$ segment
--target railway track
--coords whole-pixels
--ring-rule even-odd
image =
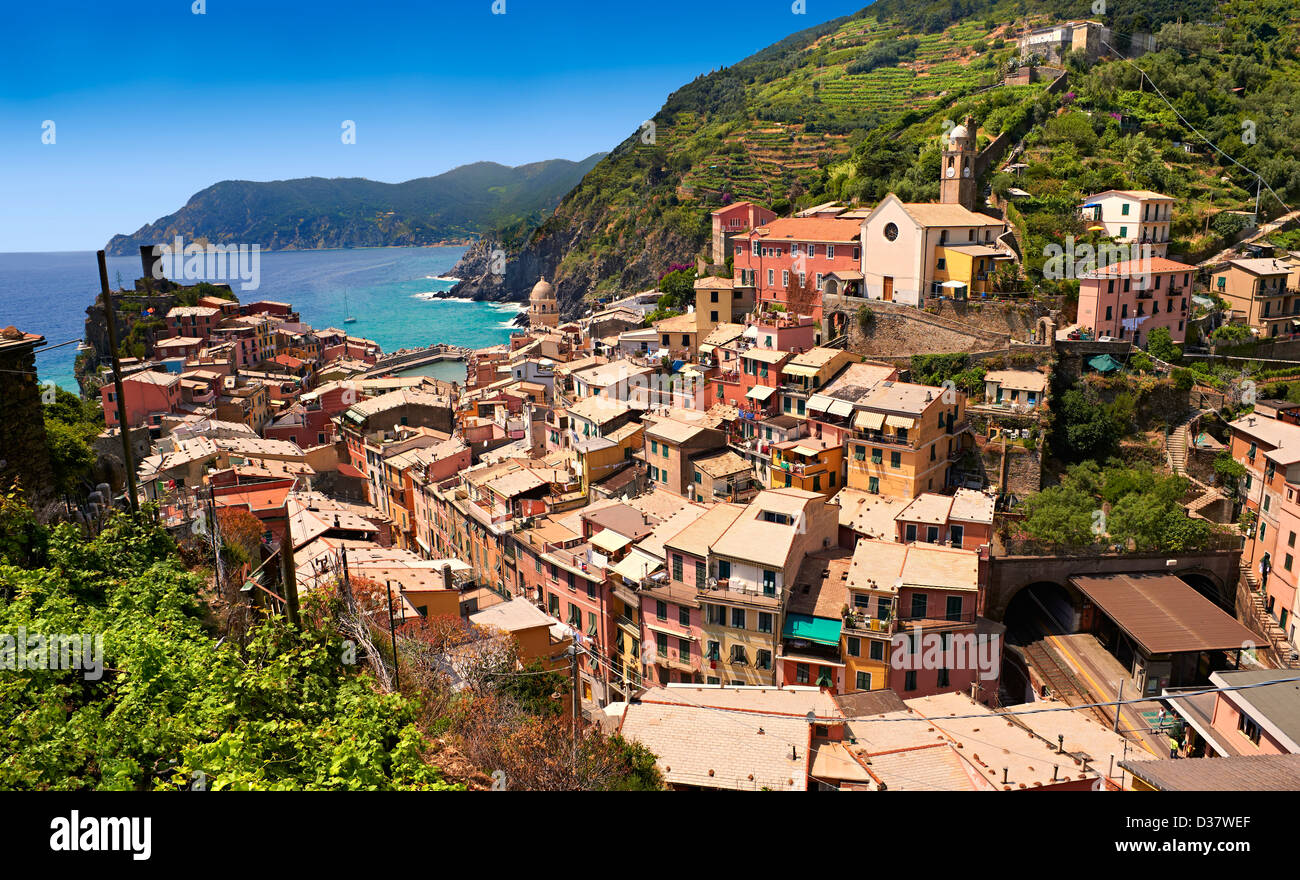
[[[1048,645],[1046,639],[1041,639],[1023,647],[1024,656],[1031,669],[1047,684],[1052,696],[1070,706],[1079,706],[1087,704],[1103,698],[1092,695],[1067,666],[1063,665]],[[1114,719],[1098,707],[1089,709],[1097,719],[1108,726],[1112,725]]]

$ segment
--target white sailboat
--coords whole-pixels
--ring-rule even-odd
[[[348,300],[346,290],[344,295],[345,299],[345,316],[343,320],[345,324],[356,322],[356,317],[349,314]]]

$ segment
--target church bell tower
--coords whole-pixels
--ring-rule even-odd
[[[976,183],[975,164],[976,159],[974,125],[972,118],[968,116],[961,124],[956,126],[949,132],[942,156],[940,192],[940,202],[946,204],[959,204],[970,210],[975,210]]]

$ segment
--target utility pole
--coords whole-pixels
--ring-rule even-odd
[[[581,697],[578,662],[579,651],[576,632],[572,637],[571,652],[571,679],[573,710],[572,729],[572,759],[575,772],[577,767],[578,739],[581,720]]]
[[[97,254],[98,267],[109,342],[115,389],[120,436],[122,441],[123,459],[127,489],[128,505],[133,514],[138,512],[137,486],[135,468],[132,455],[120,364],[119,347],[115,316],[107,273],[105,252],[101,249]]]
[[[1124,686],[1124,680],[1120,679],[1117,702],[1115,708],[1115,716],[1112,730],[1118,734],[1120,714],[1122,710]]]
[[[221,595],[222,577],[222,567],[220,555],[221,550],[218,529],[218,525],[214,497],[215,488],[209,482],[209,490],[207,504],[211,524],[212,544],[214,555],[214,577],[217,594]]]
[[[284,588],[287,614],[290,624],[296,628],[300,626],[299,617],[299,608],[294,559],[294,553],[288,502],[286,500],[285,511],[285,528],[280,547],[282,578]]]
[[[395,690],[400,692],[400,676],[395,631],[393,599],[391,582],[386,580],[385,585],[388,601],[388,613],[390,629],[390,634],[394,666],[394,674]]]

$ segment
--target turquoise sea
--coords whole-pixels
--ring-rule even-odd
[[[241,292],[236,281],[232,286],[242,303],[261,299],[291,302],[306,323],[319,328],[334,326],[376,341],[387,351],[439,342],[478,348],[507,340],[520,305],[429,298],[431,294],[449,289],[454,282],[441,280],[464,253],[465,247],[383,248],[261,253],[259,288]],[[94,252],[59,252],[55,253],[0,253],[0,327],[11,325],[47,337],[46,351],[38,348],[37,365],[42,380],[51,379],[70,390],[76,390],[73,369],[77,342],[56,349],[51,346],[82,338],[86,310],[100,289]],[[116,288],[119,278],[128,289],[140,274],[139,257],[108,257],[109,282]],[[439,367],[438,375],[463,378],[460,365],[448,363]],[[353,324],[342,323],[348,313],[358,318]]]

